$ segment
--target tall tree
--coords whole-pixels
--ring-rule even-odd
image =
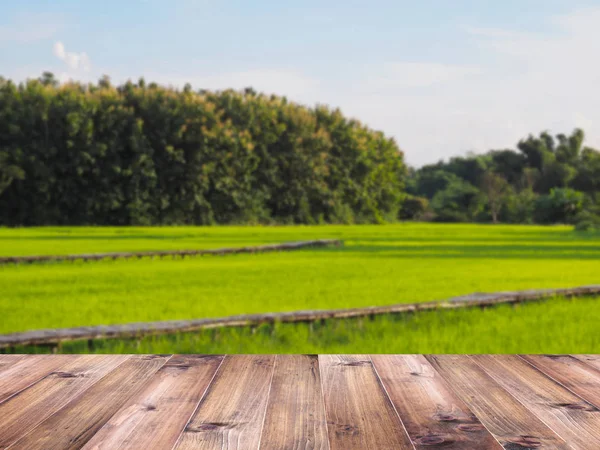
[[[7,189],[14,180],[22,180],[25,175],[23,170],[15,164],[10,161],[9,154],[5,152],[0,151],[0,196]]]
[[[508,182],[501,176],[490,171],[488,171],[482,176],[481,189],[485,196],[492,219],[493,223],[498,223],[498,217],[505,201],[505,196],[508,190],[509,186]]]

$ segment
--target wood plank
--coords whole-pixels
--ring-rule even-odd
[[[461,399],[457,397],[423,355],[372,355],[371,358],[377,372],[413,443],[417,449],[428,449],[441,448],[449,450],[490,449],[502,449],[502,447]]]
[[[56,369],[77,357],[73,355],[32,355],[23,359],[8,367],[0,373],[0,404],[22,390],[37,382]]]
[[[96,383],[81,395],[45,420],[28,434],[14,444],[10,449],[33,449],[42,448],[46,450],[59,449],[80,449],[122,406],[133,395],[165,364],[169,357],[157,355],[134,355]]]
[[[261,441],[261,448],[268,449],[282,449],[329,450],[329,445],[318,359],[317,355],[278,355],[276,361],[264,426]]]
[[[583,354],[579,355],[569,355],[584,362],[598,370],[600,370],[600,355],[596,354]]]
[[[571,447],[578,449],[591,449],[600,448],[600,410],[577,396],[560,385],[531,365],[516,355],[476,355],[471,357],[500,385],[530,410],[560,436],[568,442]]]
[[[184,449],[212,449],[243,450],[258,449],[273,372],[275,359],[275,355],[233,355],[226,356],[218,372],[175,448]]]
[[[195,410],[223,359],[223,356],[181,355],[173,357],[157,372],[149,383],[114,415],[83,448],[88,450],[111,449],[152,449],[169,449],[173,448],[191,416]]]
[[[6,448],[30,431],[41,422],[71,401],[128,358],[128,356],[112,355],[105,356],[95,355],[82,355],[74,358],[68,363],[62,366],[60,371],[54,371],[29,388],[22,391],[0,405],[0,417],[2,417],[2,426],[0,430],[0,448]]]
[[[0,372],[1,372],[21,361],[27,357],[27,355],[19,354],[0,354]]]
[[[320,355],[319,360],[331,450],[374,449],[415,449],[376,374],[369,356],[361,355]]]
[[[600,371],[593,366],[569,355],[522,355],[521,357],[572,392],[600,409]]]
[[[427,358],[440,374],[448,383],[460,398],[465,402],[487,428],[506,449],[529,448],[568,449],[567,443],[535,416],[528,409],[494,381],[478,364],[466,355],[428,355]]]

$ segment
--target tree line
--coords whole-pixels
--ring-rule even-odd
[[[140,81],[113,86],[107,76],[92,85],[72,82],[60,84],[50,72],[41,77],[17,84],[0,76],[0,225],[13,226],[48,225],[114,225],[276,223],[373,223],[396,220],[404,198],[407,169],[401,152],[394,140],[342,115],[341,111],[323,106],[308,108],[279,97],[260,94],[249,88],[243,91],[195,91],[187,84],[182,90]]]
[[[456,157],[416,169],[407,167],[395,141],[326,106],[304,107],[277,96],[260,94],[249,88],[242,91],[194,91],[189,84],[181,90],[139,80],[114,87],[107,76],[92,84],[71,83],[60,84],[50,72],[38,78],[17,84],[0,76],[0,225],[15,226],[46,225],[134,225],[284,223],[379,223],[400,220],[425,220],[445,222],[574,223],[581,229],[600,228],[600,151],[584,145],[584,132],[578,128],[568,135],[544,132],[524,138],[512,149],[491,150],[484,154]]]
[[[417,218],[449,222],[489,222],[550,224],[559,223],[575,224],[581,229],[600,228],[600,151],[584,145],[584,131],[576,128],[570,135],[560,134],[553,136],[546,132],[529,136],[518,142],[515,149],[491,150],[484,154],[458,157],[410,170],[407,186],[408,197],[405,202],[401,214],[406,218]]]

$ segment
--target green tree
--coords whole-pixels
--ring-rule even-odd
[[[15,164],[12,163],[7,152],[0,152],[0,194],[9,187],[13,180],[23,180],[25,175],[23,170]]]
[[[544,167],[555,159],[554,153],[554,148],[555,144],[553,138],[548,133],[544,132],[537,138],[530,134],[526,139],[522,140],[517,144],[517,148],[524,154],[528,166],[536,169],[542,171]]]
[[[536,203],[535,212],[538,222],[543,223],[572,223],[577,215],[583,210],[584,198],[584,194],[569,188],[553,188],[549,194],[539,197]]]
[[[492,218],[493,223],[498,223],[498,217],[503,207],[506,200],[506,196],[509,189],[509,184],[503,177],[488,170],[482,177],[481,186],[481,190],[485,196],[490,214]]]
[[[339,111],[322,107],[308,108],[276,96],[267,96],[248,88],[243,91],[193,91],[189,85],[182,90],[163,87],[143,79],[114,87],[105,75],[96,84],[58,83],[52,74],[46,72],[41,78],[16,85],[9,80],[0,79],[0,188],[0,224],[15,225],[82,224],[197,224],[273,222],[288,223],[351,222],[379,222],[396,219],[403,200],[406,171],[402,152],[394,141],[354,120],[349,120]]]
[[[480,211],[482,205],[480,199],[479,190],[474,186],[462,180],[455,180],[448,185],[445,189],[436,193],[431,202],[431,206],[436,215],[436,220],[444,222],[465,222],[472,221]]]

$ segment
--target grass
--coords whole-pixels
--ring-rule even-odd
[[[472,292],[576,286],[599,283],[600,241],[597,236],[577,234],[570,227],[399,224],[382,226],[257,227],[81,228],[0,229],[0,254],[12,255],[196,248],[208,248],[322,238],[340,238],[346,242],[343,248],[315,249],[286,253],[156,260],[142,260],[10,265],[0,267],[0,333],[46,328],[223,316],[235,314],[329,308],[340,308],[434,300]],[[301,346],[287,349],[301,352],[307,349]]]
[[[298,240],[303,239],[294,230],[283,227],[262,228],[258,227],[45,227],[41,228],[24,228],[16,229],[0,228],[0,256],[54,255],[88,253],[166,250],[200,249],[264,244]]]
[[[279,324],[272,326],[262,326],[254,330],[247,328],[236,328],[213,330],[167,336],[149,337],[139,340],[98,340],[90,348],[86,342],[64,343],[61,351],[67,353],[289,353],[293,352],[316,353],[600,353],[600,335],[596,332],[600,318],[599,298],[580,298],[571,300],[557,299],[514,306],[504,305],[486,309],[474,308],[465,310],[435,311],[407,314],[379,316],[372,320],[364,319],[333,320],[318,324]],[[19,348],[16,352],[49,351],[42,348]]]

